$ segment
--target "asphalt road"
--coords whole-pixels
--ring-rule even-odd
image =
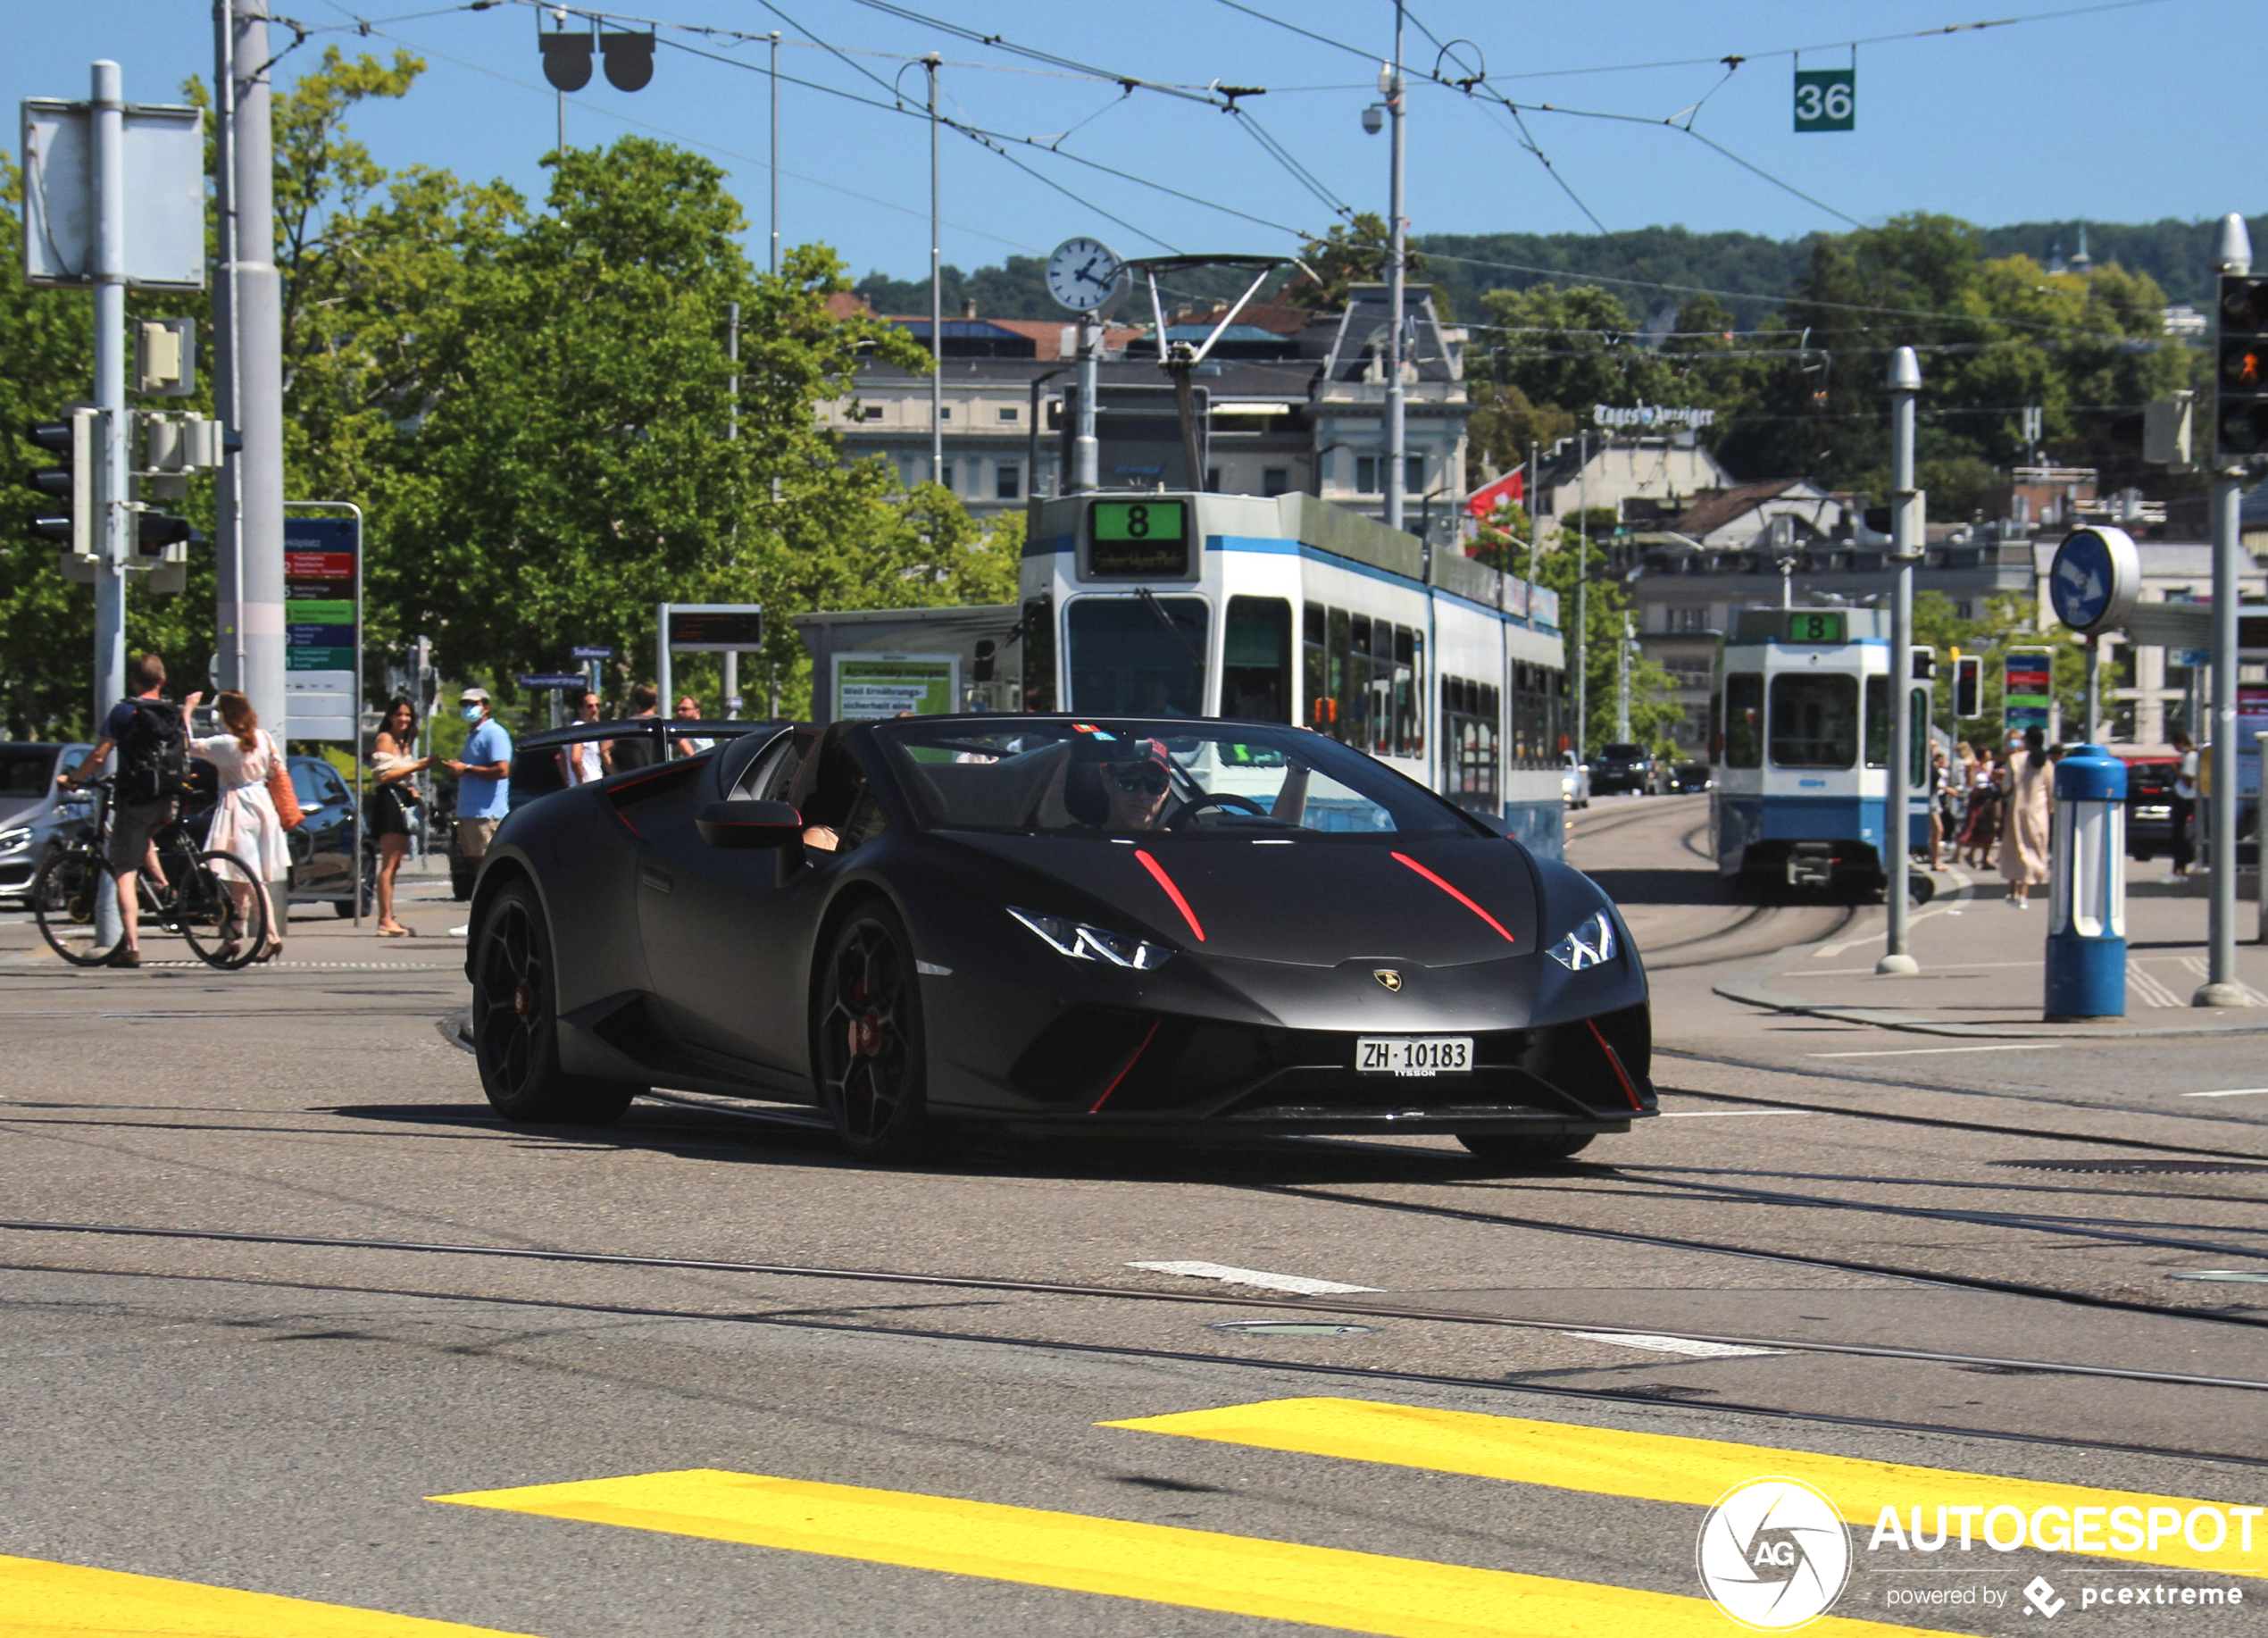
[[[280,968],[73,973],[47,959],[28,926],[0,926],[0,1633],[987,1634],[1732,1632],[1696,1575],[1696,1533],[1727,1489],[1772,1474],[1805,1479],[1857,1525],[1837,1620],[1965,1633],[2035,1632],[2047,1605],[2089,1633],[2268,1631],[2256,1605],[2194,1600],[2268,1591],[2268,1518],[2227,1512],[2268,1497],[2268,1098],[2184,1099],[2268,1082],[2261,1037],[2080,1043],[2055,1051],[1905,1056],[1913,1036],[1751,1011],[1711,995],[1712,974],[1858,927],[1848,907],[1727,905],[1688,836],[1697,798],[1624,798],[1591,808],[1571,855],[1615,891],[1655,974],[1662,1119],[1534,1176],[1490,1176],[1447,1141],[1275,1142],[1202,1151],[968,1142],[911,1171],[847,1165],[816,1133],[713,1104],[642,1101],[610,1129],[513,1128],[493,1118],[444,1022],[464,1000],[456,906],[422,899],[398,942],[303,917]],[[2090,1500],[2136,1506],[2157,1540],[2076,1553],[1987,1545],[1902,1550],[1877,1525],[1882,1506],[1930,1533],[1939,1507],[2017,1508],[2023,1521]]]

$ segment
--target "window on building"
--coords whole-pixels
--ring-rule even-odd
[[[1358,455],[1356,459],[1356,491],[1363,494],[1379,494],[1383,492],[1383,475],[1388,467],[1387,458],[1374,455]],[[1419,495],[1424,491],[1424,458],[1421,455],[1407,455],[1405,462],[1404,490],[1405,494]]]
[[[939,414],[941,420],[950,422],[953,418],[953,406],[949,405],[945,405],[940,407]]]
[[[1261,494],[1266,497],[1274,497],[1288,492],[1290,485],[1289,469],[1281,467],[1269,467],[1263,470]]]
[[[1014,422],[1020,420],[1020,409],[1013,405],[997,408],[997,420],[1003,422]]]
[[[1002,500],[1014,500],[1021,497],[1021,467],[1013,464],[1003,464],[996,467],[995,498]]]
[[[937,481],[948,491],[957,492],[955,482],[955,463],[949,460],[943,463],[939,469]]]
[[[1710,630],[1709,606],[1705,604],[1669,606],[1665,610],[1667,619],[1666,631],[1672,633],[1701,633]]]
[[[877,405],[861,406],[860,418],[867,422],[878,422],[883,419],[884,412],[883,406]]]
[[[1207,467],[1205,474],[1205,491],[1212,493],[1220,493],[1222,489],[1222,470],[1219,467]]]

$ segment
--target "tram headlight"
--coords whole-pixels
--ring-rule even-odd
[[[1079,960],[1097,960],[1109,965],[1147,971],[1160,967],[1173,953],[1171,949],[1071,919],[1010,907],[1008,914],[1062,955]]]
[[[1610,914],[1602,908],[1579,925],[1548,950],[1550,957],[1572,972],[1579,972],[1605,963],[1615,956],[1616,943],[1615,927]]]

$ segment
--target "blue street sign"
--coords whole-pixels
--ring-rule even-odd
[[[2055,556],[2049,576],[2050,599],[2059,622],[2073,631],[2088,635],[2122,623],[2134,605],[2139,588],[2139,556],[2130,538],[2119,529],[2096,526],[2079,530],[2063,540]]]
[[[593,661],[607,661],[614,658],[615,651],[612,647],[591,645],[575,645],[571,649],[571,658],[576,662]]]
[[[548,673],[518,673],[514,680],[521,688],[538,690],[552,689],[580,689],[587,687],[588,680],[582,672]]]

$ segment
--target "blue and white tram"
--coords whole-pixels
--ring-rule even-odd
[[[1886,882],[1884,845],[1890,736],[1891,667],[1887,612],[1851,608],[1753,608],[1737,611],[1733,629],[1718,645],[1712,695],[1712,826],[1719,873],[1760,898],[1790,887],[1879,892]],[[1930,722],[1930,684],[1918,679],[1908,683],[1914,755],[1909,780],[1908,844],[1928,845],[1926,772]]]
[[[1300,493],[1272,497],[1122,490],[1078,495],[1041,504],[1021,568],[1024,702],[1028,709],[1230,717],[1303,724],[1375,756],[1554,857],[1561,856],[1563,824],[1562,755],[1571,743],[1572,718],[1555,596],[1454,553],[1438,554],[1429,566],[1417,539]]]

